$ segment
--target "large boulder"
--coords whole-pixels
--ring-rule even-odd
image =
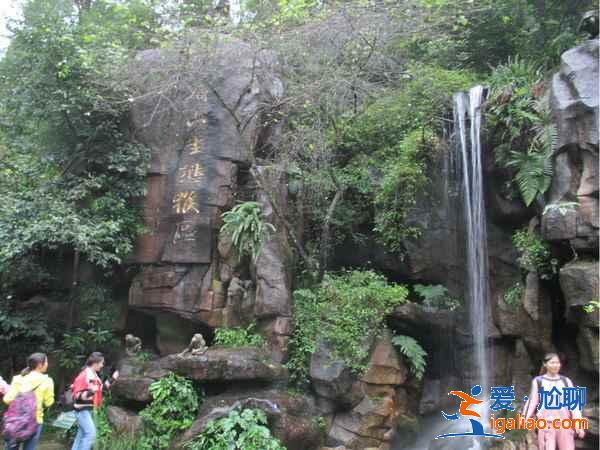
[[[177,374],[194,380],[207,382],[266,381],[285,380],[287,373],[286,369],[280,364],[270,360],[264,351],[254,347],[232,348],[225,348],[211,347],[203,355],[194,356],[170,355],[158,361],[158,366],[165,371],[171,371]]]
[[[220,243],[221,213],[233,206],[242,189],[247,199],[256,189],[239,173],[250,165],[248,147],[255,144],[264,150],[273,143],[280,124],[267,125],[262,116],[265,105],[283,94],[283,86],[276,74],[276,62],[271,52],[263,51],[227,36],[213,36],[213,43],[208,47],[194,37],[184,43],[185,51],[174,48],[142,51],[136,57],[130,75],[137,92],[133,97],[131,119],[136,138],[151,148],[151,159],[143,207],[146,232],[139,238],[131,261],[145,265],[130,286],[129,307],[159,316],[157,345],[163,355],[172,352],[181,344],[171,332],[173,322],[164,320],[164,313],[170,313],[183,319],[210,328],[245,325],[255,320],[291,316],[290,260],[283,228],[266,243],[255,270],[250,270],[247,262],[239,261],[229,242]],[[267,200],[260,198],[270,221],[275,222]],[[275,184],[267,189],[285,191],[276,183],[286,184],[284,179],[276,176]],[[284,358],[285,345],[275,345],[279,361]],[[183,340],[194,331],[189,325],[181,327]],[[284,209],[288,199],[278,196],[278,206]],[[280,335],[268,341],[285,341]],[[237,289],[229,289],[235,277]]]
[[[279,363],[270,359],[268,353],[255,347],[233,348],[210,347],[201,355],[181,354],[174,354],[155,360],[147,362],[138,361],[135,357],[126,358],[118,364],[121,374],[113,389],[116,396],[124,400],[138,404],[148,404],[152,399],[148,388],[153,382],[165,376],[171,372],[187,378],[208,383],[246,383],[251,384],[283,381],[287,380],[287,370]]]
[[[111,404],[107,409],[107,417],[110,424],[118,433],[125,434],[137,434],[141,431],[142,425],[141,417],[134,412]]]
[[[310,450],[318,448],[322,438],[316,409],[313,400],[308,397],[283,391],[271,389],[267,390],[239,391],[224,394],[207,399],[202,406],[196,419],[193,424],[176,443],[173,447],[182,448],[183,444],[201,433],[209,422],[227,416],[232,410],[242,410],[248,408],[263,410],[268,418],[268,425],[274,437],[278,438],[288,450]]]
[[[599,171],[598,156],[599,138],[598,134],[599,102],[598,83],[599,65],[598,61],[599,44],[597,39],[587,41],[561,55],[560,71],[553,76],[550,100],[553,115],[558,131],[557,147],[559,151],[555,159],[553,180],[549,192],[549,205],[542,219],[542,233],[547,240],[568,240],[576,250],[591,251],[598,249],[598,209]],[[563,209],[558,208],[562,202],[575,202],[579,204],[577,208]]]
[[[559,279],[561,288],[568,308],[567,312],[570,313],[574,309],[578,309],[587,304],[592,300],[599,298],[599,288],[598,277],[599,265],[597,260],[577,260],[567,264],[560,269]]]
[[[576,143],[581,147],[598,146],[598,109],[599,105],[598,86],[598,72],[599,43],[597,39],[586,41],[582,44],[562,54],[560,70],[553,78],[552,82],[551,99],[552,110],[558,127],[558,148]]]
[[[310,364],[310,376],[312,384],[318,396],[332,401],[342,408],[349,408],[354,406],[361,400],[364,395],[359,381],[342,359],[335,355],[332,346],[323,339],[318,339],[316,351],[312,354]]]
[[[349,449],[388,448],[394,435],[396,420],[400,415],[413,417],[416,406],[403,387],[408,381],[408,370],[393,346],[390,333],[386,332],[375,341],[371,350],[366,370],[360,378],[350,372],[341,360],[334,358],[327,346],[322,342],[311,360],[311,375],[317,394],[332,402],[336,407],[328,412],[327,417],[331,425],[326,439],[329,445],[342,445]],[[331,380],[329,385],[327,379]]]

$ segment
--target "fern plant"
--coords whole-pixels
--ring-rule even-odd
[[[232,239],[233,244],[237,251],[239,260],[245,255],[249,256],[255,261],[263,245],[270,233],[275,231],[275,227],[271,224],[265,221],[259,203],[250,201],[242,203],[236,206],[230,211],[225,212],[221,216],[224,223],[220,230],[222,234],[229,235]]]
[[[461,307],[461,301],[449,295],[446,287],[442,285],[429,285],[415,284],[413,287],[414,291],[423,299],[423,305],[429,307],[436,309],[445,309],[451,311],[453,311]]]
[[[524,202],[528,207],[538,195],[543,195],[550,186],[553,174],[553,168],[552,157],[556,149],[558,140],[558,134],[556,126],[552,121],[550,109],[547,101],[540,100],[533,102],[532,126],[531,130],[535,134],[526,152],[513,151],[505,167],[514,167],[517,171],[515,178]]]
[[[392,338],[392,343],[407,359],[409,363],[411,371],[416,378],[420,380],[424,376],[426,365],[426,359],[427,353],[415,339],[409,336],[403,335],[397,335]]]

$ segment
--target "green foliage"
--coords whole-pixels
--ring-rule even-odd
[[[317,339],[322,339],[331,346],[336,356],[342,359],[353,371],[360,373],[365,370],[368,356],[368,348],[364,345],[369,339],[378,336],[383,328],[385,316],[407,300],[408,290],[403,286],[387,282],[385,277],[372,271],[360,271],[356,270],[326,275],[321,285],[313,289],[303,289],[294,291],[294,331],[290,343],[290,358],[287,364],[294,382],[300,384],[307,382],[310,358],[317,348]]]
[[[427,182],[425,167],[425,162],[439,143],[431,131],[423,129],[411,132],[396,146],[390,150],[397,155],[389,158],[386,165],[383,169],[383,179],[375,195],[375,229],[380,241],[392,252],[401,252],[403,242],[406,238],[417,236],[419,231],[416,227],[404,225],[407,215],[411,208],[415,204],[417,195]]]
[[[516,307],[521,304],[521,299],[524,292],[524,288],[521,282],[516,282],[513,286],[506,290],[503,296],[504,303],[512,307]]]
[[[595,312],[596,311],[600,310],[600,300],[596,299],[589,301],[589,304],[584,306],[583,308],[586,313],[591,314]]]
[[[454,298],[449,295],[446,287],[442,285],[425,285],[417,284],[413,286],[414,291],[423,299],[423,305],[436,309],[443,309],[453,311],[461,307],[461,303],[459,299]]]
[[[286,450],[280,441],[272,436],[270,431],[267,427],[267,418],[264,412],[258,409],[243,409],[242,411],[234,410],[224,417],[210,421],[206,426],[203,432],[193,440],[185,444],[184,448],[188,450]]]
[[[70,370],[82,367],[88,355],[95,350],[108,354],[119,344],[113,332],[114,324],[114,318],[116,314],[116,305],[110,295],[109,290],[99,285],[92,284],[83,286],[72,294],[76,297],[75,301],[80,309],[83,322],[73,330],[62,333],[61,345],[56,352],[60,366]]]
[[[409,336],[401,335],[392,337],[392,344],[407,358],[412,372],[419,381],[424,375],[427,363],[426,360],[427,353],[425,351],[415,339]]]
[[[552,277],[557,272],[557,260],[553,259],[548,245],[544,242],[538,234],[525,229],[516,231],[513,235],[512,240],[520,255],[517,261],[522,268],[528,271],[533,271],[538,273],[542,279],[547,279]]]
[[[10,297],[0,301],[0,345],[4,348],[10,348],[14,354],[27,354],[31,353],[31,348],[44,349],[50,348],[54,341],[48,331],[46,317],[43,311],[37,311],[30,313],[15,311]]]
[[[230,347],[242,347],[249,346],[262,347],[265,343],[265,339],[259,334],[255,332],[255,325],[254,323],[245,328],[238,327],[230,328],[217,328],[215,331],[214,344]]]
[[[550,65],[556,64],[561,53],[578,42],[576,29],[582,13],[591,8],[595,2],[591,0],[574,2],[567,1],[535,0],[478,0],[475,6],[473,0],[422,0],[421,2],[427,9],[426,20],[433,24],[420,34],[421,48],[430,49],[427,55],[431,58],[442,58],[446,63],[471,67],[484,72],[489,65],[495,65],[513,55],[519,53],[526,58]],[[431,36],[429,46],[425,39],[427,35]],[[432,47],[438,52],[431,52]]]
[[[94,420],[96,427],[96,435],[99,442],[111,439],[113,435],[113,431],[110,425],[108,418],[108,407],[111,403],[110,393],[103,397],[103,401],[101,406],[94,413]]]
[[[439,146],[438,135],[444,127],[443,117],[451,108],[453,92],[466,88],[473,83],[473,76],[467,72],[450,70],[416,63],[408,68],[406,78],[396,89],[387,92],[377,100],[365,106],[360,113],[341,121],[332,139],[332,146],[341,163],[335,170],[336,178],[348,190],[341,205],[336,213],[335,224],[344,228],[349,228],[369,220],[365,204],[373,204],[374,228],[378,240],[391,252],[401,252],[405,239],[419,235],[417,227],[406,225],[406,218],[427,183],[427,168],[435,158],[435,151]],[[316,173],[322,178],[329,179],[326,175]]]
[[[191,381],[171,373],[150,385],[150,392],[153,399],[151,403],[139,413],[145,427],[140,443],[139,450],[158,450],[168,448],[171,440],[176,434],[190,427],[199,408],[201,400]]]
[[[128,95],[125,79],[117,70],[130,50],[141,46],[147,30],[134,30],[144,20],[137,15],[141,2],[133,1],[124,6],[98,0],[76,17],[72,2],[65,0],[28,0],[23,7],[23,20],[11,25],[14,36],[5,56],[0,63],[0,93],[4,99],[0,108],[0,150],[3,162],[0,166],[0,199],[4,206],[0,215],[0,236],[5,244],[0,251],[0,271],[10,266],[15,261],[40,251],[64,247],[78,250],[84,257],[102,267],[121,262],[132,249],[133,238],[141,231],[141,213],[130,201],[142,195],[149,151],[133,140],[127,131]]]
[[[103,438],[98,437],[95,446],[95,450],[139,450],[141,448],[141,437],[133,434],[118,434],[114,432],[108,436]]]
[[[533,65],[518,58],[514,58],[507,63],[496,68],[489,79],[492,101],[488,113],[488,119],[492,128],[499,132],[498,143],[495,149],[497,163],[506,168],[514,169],[514,180],[527,207],[539,196],[543,195],[550,186],[553,174],[553,166],[552,155],[556,149],[557,137],[557,129],[552,120],[547,100],[536,99],[535,90],[539,90],[542,77],[540,70]]]
[[[134,357],[136,359],[140,362],[146,362],[152,360],[154,356],[151,352],[146,351],[142,350],[135,354]]]
[[[275,227],[271,223],[265,222],[260,205],[256,202],[246,202],[236,206],[230,211],[225,212],[221,216],[224,223],[220,229],[220,233],[230,236],[237,251],[240,258],[245,255],[250,256],[254,261],[257,258],[263,245],[270,233],[275,231]]]

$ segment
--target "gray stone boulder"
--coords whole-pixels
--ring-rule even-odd
[[[598,276],[599,266],[597,260],[578,260],[567,264],[560,269],[559,277],[561,289],[565,298],[569,315],[572,309],[579,309],[590,302],[591,300],[599,298],[599,291]]]
[[[356,405],[361,400],[364,395],[359,381],[342,359],[336,356],[331,345],[324,340],[320,338],[317,343],[316,351],[312,354],[310,364],[310,376],[313,387],[318,396],[323,397],[336,403],[339,407],[346,408],[350,408]]]
[[[599,100],[598,85],[599,65],[598,61],[599,51],[598,39],[590,40],[564,53],[561,57],[560,71],[553,76],[550,99],[553,117],[557,127],[559,152],[555,158],[554,175],[548,195],[549,202],[542,219],[542,233],[547,240],[568,240],[575,249],[584,251],[597,250],[598,246],[599,213],[598,199],[599,181],[598,156],[599,138],[598,134]],[[561,212],[556,209],[563,202],[575,202],[579,204],[577,208]]]
[[[257,381],[266,381],[285,380],[287,376],[287,370],[280,364],[270,360],[265,351],[254,347],[232,348],[211,347],[204,354],[196,356],[190,356],[170,355],[158,361],[158,367],[165,371],[171,371],[177,374],[197,381],[212,382]]]
[[[561,59],[560,71],[552,78],[551,101],[551,106],[558,128],[559,141],[558,148],[576,144],[583,148],[590,148],[590,146],[598,146],[598,109],[599,105],[598,84],[598,71],[599,43],[596,39],[586,41],[582,44],[562,54]]]
[[[242,410],[247,408],[263,410],[268,419],[268,425],[274,437],[278,438],[288,450],[310,450],[318,448],[322,440],[321,430],[317,419],[318,414],[313,400],[306,396],[285,391],[271,389],[266,390],[238,391],[224,394],[207,399],[203,404],[197,417],[190,429],[185,432],[176,442],[173,448],[182,448],[183,444],[201,433],[209,422],[227,416],[232,410]]]
[[[599,344],[599,333],[598,328],[581,327],[577,337],[577,345],[579,352],[579,360],[581,368],[590,372],[598,373],[599,369],[599,353],[600,349]]]
[[[118,433],[127,434],[138,434],[141,430],[142,424],[142,420],[135,412],[116,406],[110,405],[107,409],[107,417],[110,424]]]
[[[200,355],[186,355],[174,354],[149,362],[141,362],[131,358],[127,358],[120,362],[118,366],[122,374],[112,388],[116,396],[126,401],[144,404],[149,403],[152,399],[149,388],[152,383],[171,372],[187,378],[208,383],[263,383],[285,381],[288,375],[286,369],[279,363],[270,359],[268,353],[263,350],[254,347],[234,348],[210,347],[206,352]]]

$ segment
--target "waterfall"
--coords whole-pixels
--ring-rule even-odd
[[[477,368],[478,381],[485,390],[489,387],[488,359],[486,353],[486,338],[487,308],[489,295],[488,282],[487,234],[486,227],[480,133],[482,113],[480,108],[484,98],[484,87],[475,85],[469,92],[468,96],[464,93],[457,93],[454,98],[454,114],[455,132],[458,142],[459,160],[462,176],[463,198],[466,230],[467,248],[467,291],[469,310],[469,320],[473,336],[474,362]],[[470,126],[468,141],[467,138],[467,112]]]

